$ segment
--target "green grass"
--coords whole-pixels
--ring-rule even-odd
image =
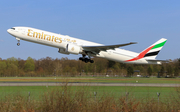
[[[175,89],[177,88],[167,87],[126,87],[108,86],[109,87],[101,86],[83,86],[85,87],[77,86],[68,86],[72,91],[76,91],[81,89],[85,90],[92,95],[91,96],[91,97],[94,96],[94,92],[97,92],[97,97],[100,97],[105,94],[111,96],[117,97],[117,98],[121,96],[125,96],[126,92],[129,92],[129,96],[132,97],[132,96],[137,99],[153,99],[151,98],[157,99],[157,92],[160,92],[161,94],[160,96],[161,100],[164,100],[171,97],[168,97],[173,94],[171,93],[175,93]],[[47,87],[43,86],[12,86],[4,87],[6,86],[1,86],[0,89],[0,99],[2,99],[6,97],[6,96],[10,96],[20,94],[28,98],[29,94],[27,93],[31,92],[30,93],[31,98],[36,99],[40,99],[44,92],[52,91],[54,89],[60,89],[63,87],[59,86],[51,86]]]
[[[67,82],[95,82],[114,83],[136,83],[137,80],[139,84],[140,83],[157,83],[166,84],[164,83],[173,84],[180,84],[180,78],[118,78],[106,78],[98,77],[94,78],[94,77],[89,78],[83,77],[57,77],[54,79],[55,77],[1,77],[0,82]],[[97,97],[101,97],[104,93],[114,97],[125,96],[126,92],[129,92],[129,96],[133,96],[134,98],[141,99],[152,98],[157,99],[157,92],[161,92],[160,98],[163,100],[170,97],[175,91],[176,88],[172,87],[137,87],[135,86],[131,87],[127,87],[107,86],[83,86],[85,87],[77,86],[71,86],[73,87],[68,87],[70,88],[74,91],[81,89],[85,89],[86,90],[93,96],[95,90],[97,93]],[[54,89],[61,88],[63,87],[57,86],[51,86],[47,87],[43,86],[8,86],[6,87],[0,86],[0,99],[2,99],[9,95],[21,94],[22,95],[28,97],[28,93],[30,92],[31,98],[40,99],[40,95],[41,96],[46,92],[53,90]]]
[[[178,97],[176,97],[177,99],[168,97],[173,93],[177,93],[175,94],[180,96],[179,92],[175,92],[175,88],[159,87],[107,87],[95,86],[91,87],[87,86],[68,86],[64,85],[66,86],[42,87],[35,86],[31,87],[31,86],[27,87],[23,86],[23,87],[19,86],[13,87],[0,87],[0,111],[13,112],[11,111],[24,112],[26,111],[31,112],[35,112],[33,111],[42,112],[58,111],[69,112],[75,111],[80,112],[108,112],[134,112],[138,111],[141,112],[150,111],[148,112],[161,111],[178,112],[180,109],[179,107],[180,101]],[[157,91],[161,93],[160,100],[158,103],[156,93]],[[96,98],[93,94],[94,91],[98,93]],[[128,97],[125,96],[125,92],[130,92]],[[30,98],[28,96],[28,91],[32,92]]]
[[[160,110],[163,111],[178,111],[180,102],[180,87],[141,87],[133,86],[129,87],[129,86],[125,87],[117,86],[64,86],[5,86],[0,86],[0,110],[3,111],[35,111],[33,110],[40,111],[57,111],[58,108],[60,112],[61,111],[67,111],[68,108],[70,112],[71,111],[95,111],[100,112],[98,111],[103,111],[103,112],[112,110],[113,111],[151,111],[151,112]],[[163,83],[161,84],[169,83],[178,84],[180,83],[180,79],[152,78],[106,78],[98,77],[94,78],[64,77],[52,77],[7,77],[2,78],[0,83],[5,81],[10,82],[67,82],[65,81],[72,82],[96,82],[119,83],[136,83],[137,80],[139,84],[140,83]],[[158,102],[157,92],[160,93],[160,102]],[[126,96],[126,92],[130,92],[127,98]],[[96,98],[94,95],[94,92],[97,92]],[[30,91],[30,97],[28,96]],[[178,88],[179,92],[176,91]]]

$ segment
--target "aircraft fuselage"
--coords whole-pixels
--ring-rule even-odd
[[[41,44],[48,46],[54,47],[59,49],[59,53],[66,54],[79,54],[88,55],[90,58],[91,56],[103,58],[110,60],[119,62],[123,63],[127,63],[146,64],[160,64],[160,62],[148,61],[144,58],[143,58],[136,60],[130,61],[126,61],[135,58],[140,54],[131,51],[125,50],[118,48],[101,51],[98,53],[88,52],[83,49],[83,46],[103,46],[103,44],[100,44],[84,40],[75,38],[65,35],[58,34],[50,32],[37,29],[28,27],[14,27],[12,28],[7,30],[9,34],[10,34],[15,37],[18,41],[23,40],[36,43]]]

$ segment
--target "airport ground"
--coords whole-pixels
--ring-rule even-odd
[[[176,111],[180,110],[178,105],[180,98],[180,78],[130,78],[108,77],[1,77],[0,82],[0,111],[4,110],[9,111],[58,111],[75,111],[73,110],[82,111],[90,111],[88,112],[97,111],[97,112],[104,111],[152,111],[159,110],[166,111],[170,110]]]

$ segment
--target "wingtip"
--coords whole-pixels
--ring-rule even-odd
[[[130,44],[137,44],[137,42],[130,42]]]

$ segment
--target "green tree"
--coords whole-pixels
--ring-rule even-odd
[[[158,73],[161,69],[161,65],[153,65],[152,68],[154,73]]]
[[[174,68],[173,66],[174,73],[174,76],[179,76],[180,66],[180,58],[176,59],[173,61]]]
[[[89,69],[88,64],[85,64],[84,69],[84,73],[85,71],[86,75],[88,75]]]
[[[77,74],[77,71],[75,67],[72,67],[71,72],[71,76],[75,77],[74,76]]]
[[[62,74],[62,69],[63,71],[62,67],[62,63],[61,65],[60,62],[57,60],[56,59],[55,66],[55,75],[58,76]]]
[[[159,73],[160,76],[164,76],[165,69],[163,65],[162,64],[160,71],[160,75]]]
[[[128,76],[132,76],[134,72],[133,67],[129,66],[128,66],[127,70],[127,74]]]
[[[180,58],[178,58],[179,68],[180,70]]]
[[[28,57],[26,61],[24,66],[24,70],[29,72],[30,71],[34,71],[35,69],[35,65],[34,60],[30,57]]]
[[[4,75],[4,71],[6,70],[7,65],[5,61],[0,61],[0,74],[1,76]]]
[[[113,61],[108,60],[108,67],[111,68],[112,68],[115,64],[117,62]]]
[[[117,63],[113,65],[114,73],[115,71],[116,75],[118,74],[120,70],[119,65],[119,63],[115,62]]]
[[[149,66],[147,70],[148,75],[151,76],[153,71],[151,66]]]
[[[40,59],[40,63],[39,63],[39,66],[43,68],[45,75],[52,75],[54,73],[55,70],[55,64],[56,64],[54,61],[51,57],[42,58],[42,59]],[[66,64],[65,64],[64,63],[61,65],[66,66]],[[63,64],[64,64],[64,65]]]
[[[11,63],[9,65],[8,63],[8,68],[6,70],[6,76],[17,76],[18,74],[18,68],[15,64]]]
[[[18,67],[18,59],[14,57],[9,58],[7,59],[7,63],[10,64],[12,63]]]
[[[174,69],[174,76],[179,76],[179,69],[180,68],[176,67]]]
[[[67,64],[66,66],[63,70],[63,71],[66,75],[67,76],[69,74],[70,68]]]
[[[173,70],[171,65],[169,63],[166,68],[168,75],[171,75],[169,76],[174,77],[172,76],[173,74]]]

